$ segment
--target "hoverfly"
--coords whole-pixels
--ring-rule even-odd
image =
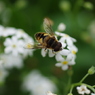
[[[44,29],[46,32],[47,33],[43,32],[39,32],[35,34],[35,38],[38,43],[31,47],[35,49],[41,48],[45,48],[45,50],[48,49],[52,49],[52,51],[56,52],[62,50],[62,44],[59,42],[58,41],[55,37],[54,33],[53,33],[51,20],[49,18],[45,18],[43,24]]]

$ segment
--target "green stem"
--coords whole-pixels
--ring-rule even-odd
[[[70,91],[71,94],[72,92],[74,87],[82,84],[83,83],[78,82],[80,83],[76,83],[72,84]]]
[[[94,87],[87,84],[85,84],[85,85],[95,93],[95,89],[93,88]]]
[[[68,95],[67,94],[70,89],[72,80],[73,70],[72,69],[73,68],[69,69],[67,73],[69,78],[68,79],[66,86],[64,90],[64,95]]]
[[[95,85],[92,86],[94,89]]]
[[[80,83],[81,83],[90,75],[88,73],[81,79]]]

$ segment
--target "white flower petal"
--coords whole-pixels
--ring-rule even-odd
[[[72,37],[71,36],[71,40],[74,42],[78,41]]]
[[[6,38],[6,40],[4,42],[4,46],[8,46],[12,44],[12,42],[10,38]]]
[[[69,53],[67,56],[67,60],[72,60],[70,59],[74,58],[72,53]]]
[[[52,50],[49,49],[49,54],[48,52],[49,56],[50,57],[54,57],[55,54],[54,54]]]
[[[41,54],[44,58],[46,56],[47,52],[47,50],[43,49],[41,50]]]
[[[55,66],[60,67],[63,65],[60,63],[56,63]]]
[[[66,46],[66,43],[61,42],[63,50]]]
[[[23,54],[24,50],[24,48],[22,47],[21,47],[17,48],[17,50],[18,52]]]
[[[67,70],[68,69],[68,65],[63,65],[62,68],[62,70]]]
[[[73,60],[68,63],[70,65],[74,65],[75,63],[75,61]]]
[[[64,59],[60,53],[59,53],[55,55],[55,59],[58,61],[63,61]]]
[[[73,42],[72,41],[69,37],[66,41],[67,41],[67,45],[72,46]]]
[[[13,48],[9,46],[5,48],[4,52],[6,53],[10,53],[12,49]]]
[[[64,50],[60,51],[60,54],[66,56],[70,53],[70,51],[66,49],[62,49]]]
[[[17,56],[18,56],[18,51],[17,50],[13,50],[12,53],[12,55]]]
[[[64,36],[64,34],[59,32],[55,31],[55,34],[59,36]]]

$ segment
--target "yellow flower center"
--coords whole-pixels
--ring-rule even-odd
[[[69,35],[65,34],[65,37],[69,37]]]
[[[14,44],[11,46],[14,48],[17,46]]]
[[[64,65],[68,64],[68,61],[63,61],[62,64],[66,64]]]
[[[33,48],[33,45],[29,43],[26,45],[26,48],[30,48],[28,49]]]
[[[22,34],[25,33],[23,30],[18,31]]]
[[[75,54],[76,54],[76,51],[73,50],[72,53]]]

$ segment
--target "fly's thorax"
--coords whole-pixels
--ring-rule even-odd
[[[36,33],[35,36],[36,40],[40,43],[46,42],[45,41],[49,36],[49,34],[42,32],[38,32],[40,33]]]

